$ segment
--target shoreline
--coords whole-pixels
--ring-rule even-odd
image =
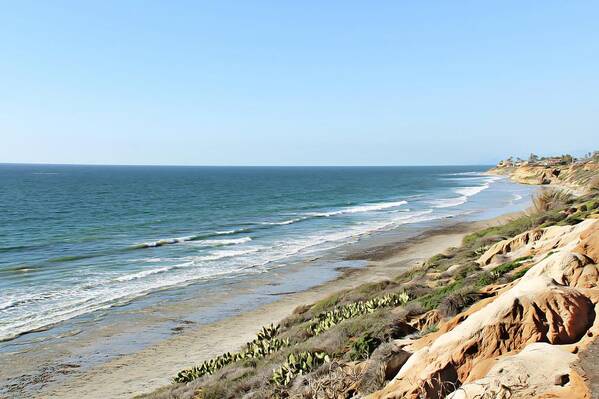
[[[260,326],[276,323],[291,314],[296,307],[315,302],[341,290],[352,288],[365,283],[381,281],[390,278],[451,247],[459,246],[464,236],[479,229],[504,222],[524,212],[518,211],[481,221],[459,222],[425,231],[414,237],[395,242],[363,248],[349,255],[347,259],[358,259],[367,260],[367,265],[361,268],[341,271],[341,275],[334,279],[306,290],[281,295],[278,300],[215,322],[188,329],[176,335],[136,352],[115,358],[50,386],[33,397],[56,398],[125,398],[153,391],[170,383],[170,379],[180,370],[227,351],[234,351],[253,338]]]

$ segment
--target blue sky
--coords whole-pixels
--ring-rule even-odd
[[[42,2],[4,2],[0,22],[0,162],[231,165],[354,165],[451,164],[488,164],[508,155],[579,153],[599,149],[599,3],[578,1],[418,2],[308,1],[296,2],[104,1]]]

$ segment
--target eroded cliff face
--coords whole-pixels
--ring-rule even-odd
[[[478,263],[485,268],[527,256],[529,260],[521,266],[524,275],[515,281],[489,290],[493,295],[480,301],[464,312],[441,324],[437,332],[418,339],[401,340],[397,343],[406,354],[406,359],[394,378],[385,388],[369,396],[373,399],[408,398],[446,398],[457,399],[492,398],[592,398],[586,382],[589,370],[579,366],[580,357],[594,341],[599,331],[599,268],[599,219],[588,219],[573,226],[555,226],[529,231],[491,246],[478,258]]]
[[[514,181],[522,184],[539,185],[558,185],[572,189],[584,191],[589,185],[590,181],[599,171],[599,163],[595,162],[588,162],[586,163],[575,163],[568,165],[545,166],[541,165],[499,166],[491,169],[488,173],[500,175],[507,175]]]

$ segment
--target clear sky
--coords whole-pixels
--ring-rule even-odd
[[[378,1],[211,1],[21,1],[3,2],[0,14],[0,162],[231,165],[336,165],[489,164],[509,155],[580,153],[599,149],[599,2],[585,1]]]

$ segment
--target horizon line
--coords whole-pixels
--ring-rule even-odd
[[[424,167],[447,166],[492,166],[497,163],[479,164],[391,164],[370,165],[366,164],[361,165],[357,164],[325,164],[321,165],[315,164],[311,165],[285,164],[258,164],[254,165],[242,164],[157,164],[121,164],[99,163],[60,163],[38,162],[0,162],[0,166],[9,165],[36,166],[97,166],[120,167],[221,167],[225,168],[230,167],[254,167],[258,168],[279,167],[297,168],[304,167],[312,168],[317,167]]]

